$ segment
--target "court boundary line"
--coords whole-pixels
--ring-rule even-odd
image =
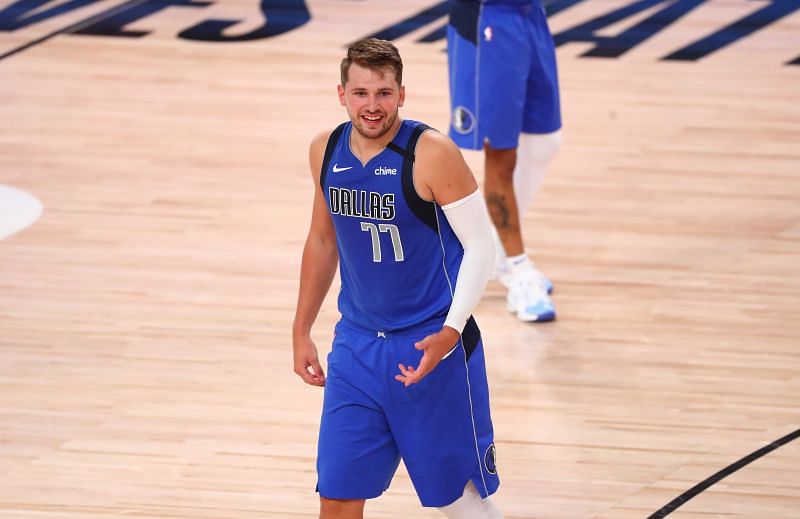
[[[648,519],[662,519],[711,486],[742,468],[772,451],[792,441],[800,436],[800,428],[793,432],[755,451],[704,480],[677,497],[648,517]]]

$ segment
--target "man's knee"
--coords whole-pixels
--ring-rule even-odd
[[[551,162],[562,146],[563,140],[562,131],[558,130],[554,132],[546,134],[531,134],[525,133],[521,134],[518,148],[519,160],[524,162],[526,167],[537,166],[541,165],[545,167]]]
[[[362,519],[365,500],[354,500],[332,499],[320,497],[320,519]]]

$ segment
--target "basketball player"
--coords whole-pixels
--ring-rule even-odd
[[[311,222],[302,260],[299,295],[293,330],[294,371],[308,384],[325,387],[318,447],[317,469],[322,519],[362,519],[366,499],[378,497],[387,489],[402,457],[423,506],[437,508],[453,519],[502,518],[488,496],[499,488],[481,334],[471,314],[489,279],[495,254],[489,216],[476,182],[459,151],[449,138],[416,121],[400,119],[398,111],[405,99],[400,54],[390,42],[372,38],[352,45],[342,63],[338,96],[350,119],[332,131],[318,135],[310,146],[310,163],[316,189]],[[334,276],[338,260],[342,282],[338,303],[341,319],[337,324],[325,378],[310,331]]]
[[[529,207],[549,164],[560,147],[561,139],[560,105],[554,44],[539,0],[455,0],[451,9],[447,31],[449,73],[452,111],[450,136],[461,148],[485,151],[485,196],[496,232],[498,256],[494,273],[508,289],[507,306],[521,321],[551,321],[557,313],[549,296],[553,284],[536,269],[524,249],[520,225],[521,216]]]

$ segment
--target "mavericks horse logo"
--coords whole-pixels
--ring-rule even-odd
[[[492,443],[487,449],[484,455],[484,462],[486,470],[491,474],[497,474],[496,461],[496,449],[494,444]]]

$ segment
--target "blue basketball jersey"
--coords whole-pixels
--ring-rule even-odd
[[[363,165],[350,149],[352,122],[343,123],[329,137],[319,181],[335,227],[339,255],[341,284],[338,305],[343,321],[368,330],[393,331],[444,321],[449,310],[458,272],[463,255],[463,248],[437,204],[421,199],[415,190],[413,178],[415,146],[422,133],[431,128],[416,121],[403,120],[393,141],[381,152]]]

